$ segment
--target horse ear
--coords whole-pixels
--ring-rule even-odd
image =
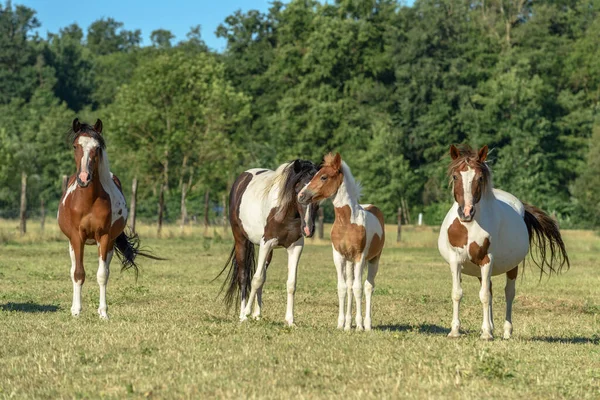
[[[479,162],[483,163],[486,159],[488,154],[488,147],[489,146],[485,145],[479,150],[478,155]]]
[[[457,147],[453,144],[451,144],[450,151],[450,155],[453,160],[455,160],[460,157],[460,152]]]
[[[341,161],[342,161],[340,153],[338,151],[335,156],[334,158],[332,167],[337,170],[341,170]]]
[[[72,123],[72,128],[75,133],[80,131],[81,127],[81,125],[78,119],[79,118],[75,118]]]
[[[99,119],[98,118],[94,126],[94,130],[100,134],[102,133],[102,129],[103,125],[101,120]]]
[[[300,173],[302,169],[302,167],[300,162],[297,158],[294,162],[293,167],[295,173]]]

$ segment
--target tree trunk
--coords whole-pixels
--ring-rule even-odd
[[[132,183],[132,188],[131,199],[130,210],[129,223],[132,233],[135,233],[136,223],[136,208],[137,194],[137,190],[138,184],[137,177],[134,177]]]
[[[24,172],[22,172],[21,181],[21,187],[20,210],[20,235],[23,236],[26,232],[26,209],[27,205],[26,202],[27,180],[27,174]]]
[[[207,189],[206,192],[205,196],[204,213],[204,233],[206,236],[208,232],[209,220],[208,214],[209,210],[209,189]]]
[[[397,219],[397,235],[396,242],[400,242],[401,240],[401,234],[402,216],[402,207],[400,207],[398,208]]]
[[[68,177],[67,175],[63,175],[62,178],[62,194],[64,195],[65,191],[66,193],[68,182]]]
[[[41,220],[40,225],[41,231],[43,234],[45,227],[45,213],[46,215],[44,200],[41,196],[40,201],[40,208]]]
[[[223,228],[225,236],[227,234],[228,224],[228,219],[227,200],[227,196],[224,192],[222,195],[222,200],[223,216],[222,214],[223,220]]]
[[[164,199],[165,185],[163,184],[160,186],[159,197],[158,217],[157,236],[160,237],[161,235],[163,221],[164,207]]]
[[[322,208],[319,208],[318,213],[318,237],[319,239],[323,239],[324,237],[324,212]]]
[[[187,183],[183,183],[181,189],[181,233],[183,233],[184,229],[187,219],[186,198],[187,192]]]

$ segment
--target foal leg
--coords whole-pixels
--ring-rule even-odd
[[[515,296],[515,292],[516,280],[518,273],[518,266],[512,270],[506,273],[506,284],[505,288],[506,306],[506,318],[504,323],[504,327],[503,339],[510,339],[512,335],[513,328],[512,321],[512,306]]]
[[[358,262],[354,263],[354,275],[353,290],[356,307],[356,315],[355,319],[356,323],[356,330],[361,331],[365,328],[363,327],[362,308],[362,296],[363,292],[362,287],[362,273],[364,265],[364,257]]]
[[[251,283],[251,291],[247,301],[245,309],[243,310],[241,320],[243,321],[247,319],[251,312],[252,306],[258,290],[262,288],[265,280],[265,268],[266,260],[268,255],[276,244],[276,238],[265,242],[262,238],[259,251],[257,267]]]
[[[355,263],[352,261],[346,261],[346,269],[345,271],[346,275],[347,299],[345,321],[344,330],[349,331],[351,328],[352,300],[354,266]]]
[[[378,257],[368,262],[368,275],[364,285],[365,285],[365,298],[366,296],[365,313],[364,326],[367,331],[371,330],[371,318],[372,312],[371,299],[375,286],[375,278],[378,271],[379,257]]]
[[[337,273],[338,284],[337,289],[338,289],[339,309],[337,329],[343,329],[345,320],[344,311],[344,305],[346,293],[347,288],[345,280],[345,269],[346,263],[344,257],[334,249],[333,252],[333,258]]]
[[[262,286],[258,289],[254,305],[254,310],[252,314],[253,319],[258,320],[260,320],[262,307],[262,296],[263,288]],[[266,280],[266,275],[267,271],[272,259],[273,251],[271,251],[267,257],[265,265],[265,282]]]
[[[285,320],[288,326],[294,326],[294,298],[296,289],[297,271],[299,260],[303,250],[304,242],[304,237],[302,237],[288,248],[287,247],[288,257],[288,276],[286,285],[287,289],[287,304]]]
[[[72,315],[76,317],[80,314],[82,308],[81,303],[81,292],[82,286],[85,280],[85,273],[83,265],[83,253],[84,243],[80,238],[70,241],[69,250],[72,264],[70,273],[73,284],[73,297],[71,311]]]
[[[101,319],[108,319],[106,296],[106,288],[110,272],[110,264],[113,254],[113,249],[112,245],[109,241],[108,234],[100,239],[99,254],[99,265],[97,273],[97,279],[100,291],[98,313]]]
[[[481,269],[482,282],[480,292],[479,294],[483,309],[483,313],[482,332],[480,338],[486,340],[493,340],[492,324],[490,311],[492,306],[491,301],[491,275],[493,258],[488,254],[490,261],[482,266]]]
[[[463,291],[461,285],[461,267],[456,261],[452,261],[450,265],[452,276],[452,285],[453,315],[452,322],[451,331],[447,336],[454,338],[460,337],[460,325],[459,312],[460,302],[463,296]]]

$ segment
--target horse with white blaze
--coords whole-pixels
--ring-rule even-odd
[[[298,198],[301,204],[314,204],[332,197],[335,213],[335,218],[331,233],[334,263],[337,269],[339,310],[338,329],[351,330],[352,292],[356,303],[356,330],[370,330],[372,322],[371,315],[371,300],[375,285],[375,280],[385,239],[385,231],[383,213],[374,205],[362,205],[358,203],[360,196],[360,186],[355,180],[348,166],[341,158],[339,152],[334,156],[330,153],[324,157],[324,161],[321,168],[307,186],[299,193]],[[366,303],[364,325],[361,311],[362,293],[362,271],[368,264],[368,274],[365,284]],[[347,293],[347,307],[344,315],[344,304]]]
[[[493,188],[491,171],[486,162],[489,147],[484,146],[477,152],[469,147],[458,148],[451,144],[450,153],[452,159],[448,171],[452,183],[455,202],[447,214],[441,227],[438,242],[439,253],[449,263],[452,275],[453,316],[450,337],[460,337],[459,307],[463,294],[461,286],[461,273],[479,278],[481,285],[479,295],[483,308],[483,317],[481,339],[493,340],[492,288],[491,276],[506,274],[506,316],[503,328],[503,338],[508,339],[512,334],[512,305],[515,295],[515,285],[518,272],[518,265],[524,261],[532,244],[538,252],[532,252],[531,259],[539,268],[541,274],[546,273],[560,272],[564,266],[570,267],[569,259],[557,223],[540,209],[522,202],[510,193]]]
[[[300,205],[297,200],[297,194],[310,180],[317,171],[316,165],[309,161],[298,159],[281,165],[274,171],[258,168],[247,170],[238,177],[232,186],[229,199],[229,219],[235,243],[230,255],[220,275],[229,268],[222,290],[228,285],[224,301],[230,307],[236,297],[241,297],[240,314],[240,321],[245,321],[252,311],[254,305],[253,319],[259,319],[261,315],[263,286],[266,279],[266,272],[272,257],[273,248],[285,247],[288,255],[287,304],[285,320],[288,325],[294,325],[294,299],[296,288],[297,270],[304,243],[304,237],[311,237],[314,233],[314,223],[318,205]],[[259,246],[258,262],[255,262],[255,245]]]

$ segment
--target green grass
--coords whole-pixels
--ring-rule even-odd
[[[435,247],[437,233],[432,228],[404,228],[404,242],[397,244],[390,225],[388,241],[381,263],[374,299],[373,332],[345,332],[337,330],[337,296],[335,270],[328,241],[307,244],[299,270],[295,319],[297,328],[284,327],[286,266],[285,251],[276,250],[265,287],[263,320],[240,324],[233,310],[228,314],[216,297],[222,280],[211,283],[229,254],[231,243],[221,228],[209,231],[211,238],[203,238],[203,228],[188,228],[180,238],[179,227],[169,227],[159,240],[149,225],[140,228],[144,244],[169,261],[142,260],[138,283],[131,272],[121,274],[115,261],[108,288],[110,322],[100,321],[97,315],[98,288],[95,277],[97,262],[96,247],[86,246],[87,281],[84,286],[82,315],[77,319],[70,317],[71,291],[67,245],[50,220],[44,235],[37,231],[19,239],[14,233],[16,221],[0,221],[0,307],[0,398],[208,398],[289,398],[293,396],[304,398],[532,398],[600,398],[600,272],[598,260],[600,238],[590,231],[565,231],[573,268],[561,276],[539,281],[537,271],[527,268],[524,279],[519,277],[514,312],[514,339],[485,342],[478,340],[482,314],[476,278],[464,277],[461,317],[466,335],[457,340],[448,338],[452,307],[450,274]],[[495,277],[494,303],[496,336],[501,337],[504,310],[503,277]]]

